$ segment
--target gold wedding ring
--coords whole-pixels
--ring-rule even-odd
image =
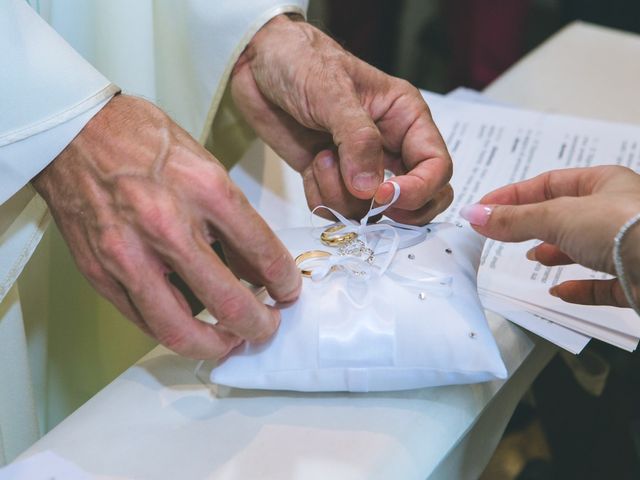
[[[344,225],[334,225],[329,227],[323,231],[320,238],[322,243],[328,246],[334,247],[342,245],[351,241],[358,237],[355,232],[350,232],[342,234],[335,234],[345,227]]]
[[[311,250],[298,255],[295,259],[296,266],[298,266],[302,263],[310,259],[327,257],[331,255],[330,253],[325,251],[319,250]],[[311,277],[313,271],[309,269],[300,269],[301,275],[307,277]]]

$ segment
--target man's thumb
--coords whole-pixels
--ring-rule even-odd
[[[368,199],[373,197],[378,187],[383,181],[383,145],[382,136],[376,125],[367,111],[362,105],[354,92],[343,92],[340,100],[332,104],[332,111],[328,113],[325,127],[329,130],[338,149],[340,168],[344,182],[349,192],[357,198]]]

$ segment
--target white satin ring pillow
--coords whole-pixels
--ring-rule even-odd
[[[281,310],[282,319],[278,332],[264,344],[243,344],[211,371],[210,380],[215,383],[239,388],[305,391],[347,391],[358,392],[400,390],[452,384],[476,383],[506,377],[507,373],[488,325],[477,294],[476,276],[484,239],[466,226],[442,223],[429,225],[425,239],[417,244],[397,250],[385,274],[362,281],[342,268],[335,269],[319,280],[304,277],[302,291],[298,301]],[[319,241],[319,228],[308,227],[279,231],[278,235],[295,258],[303,252],[329,249]],[[434,272],[450,282],[432,283]],[[266,303],[274,304],[265,292],[259,298]]]

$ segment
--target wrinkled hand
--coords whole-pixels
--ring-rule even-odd
[[[548,266],[577,263],[599,271],[615,275],[615,268],[612,257],[614,237],[625,222],[640,212],[640,176],[627,168],[615,166],[597,167],[551,171],[529,180],[506,186],[486,195],[478,204],[464,207],[461,213],[479,233],[500,241],[518,242],[537,238],[544,242],[528,252],[527,257]],[[551,293],[568,302],[592,305],[628,306],[627,300],[617,279],[605,280],[583,280],[567,281],[552,288]],[[636,271],[640,270],[640,262],[633,266]]]
[[[243,340],[260,341],[271,335],[279,325],[279,312],[260,303],[232,272],[253,283],[265,285],[274,299],[284,302],[295,300],[300,288],[300,276],[288,252],[229,178],[223,166],[153,104],[132,97],[116,96],[87,124],[80,134],[32,183],[47,202],[80,270],[97,290],[143,330],[174,351],[194,358],[220,358]],[[166,277],[171,270],[178,273],[220,323],[213,327],[193,318],[185,299]],[[221,241],[232,270],[225,266],[210,247],[215,238]]]
[[[302,175],[309,208],[322,204],[332,207],[353,218],[360,217],[368,209],[372,196],[380,204],[388,202],[393,193],[392,185],[381,185],[384,167],[395,173],[402,192],[396,204],[384,213],[400,222],[424,224],[446,208],[452,201],[453,191],[448,183],[452,170],[451,160],[444,142],[432,119],[428,108],[417,89],[405,81],[389,76],[351,55],[321,31],[302,21],[294,21],[285,16],[274,18],[256,34],[236,65],[232,77],[232,94],[236,104],[254,130],[286,161]]]

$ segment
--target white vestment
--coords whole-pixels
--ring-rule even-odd
[[[153,345],[126,322],[108,303],[98,297],[76,271],[57,231],[44,233],[50,220],[46,206],[29,185],[30,179],[50,163],[119,89],[152,100],[198,140],[211,146],[211,131],[231,69],[249,40],[261,26],[277,14],[291,12],[305,14],[308,0],[177,1],[75,0],[32,0],[3,0],[0,4],[0,182],[0,465],[10,460]]]

